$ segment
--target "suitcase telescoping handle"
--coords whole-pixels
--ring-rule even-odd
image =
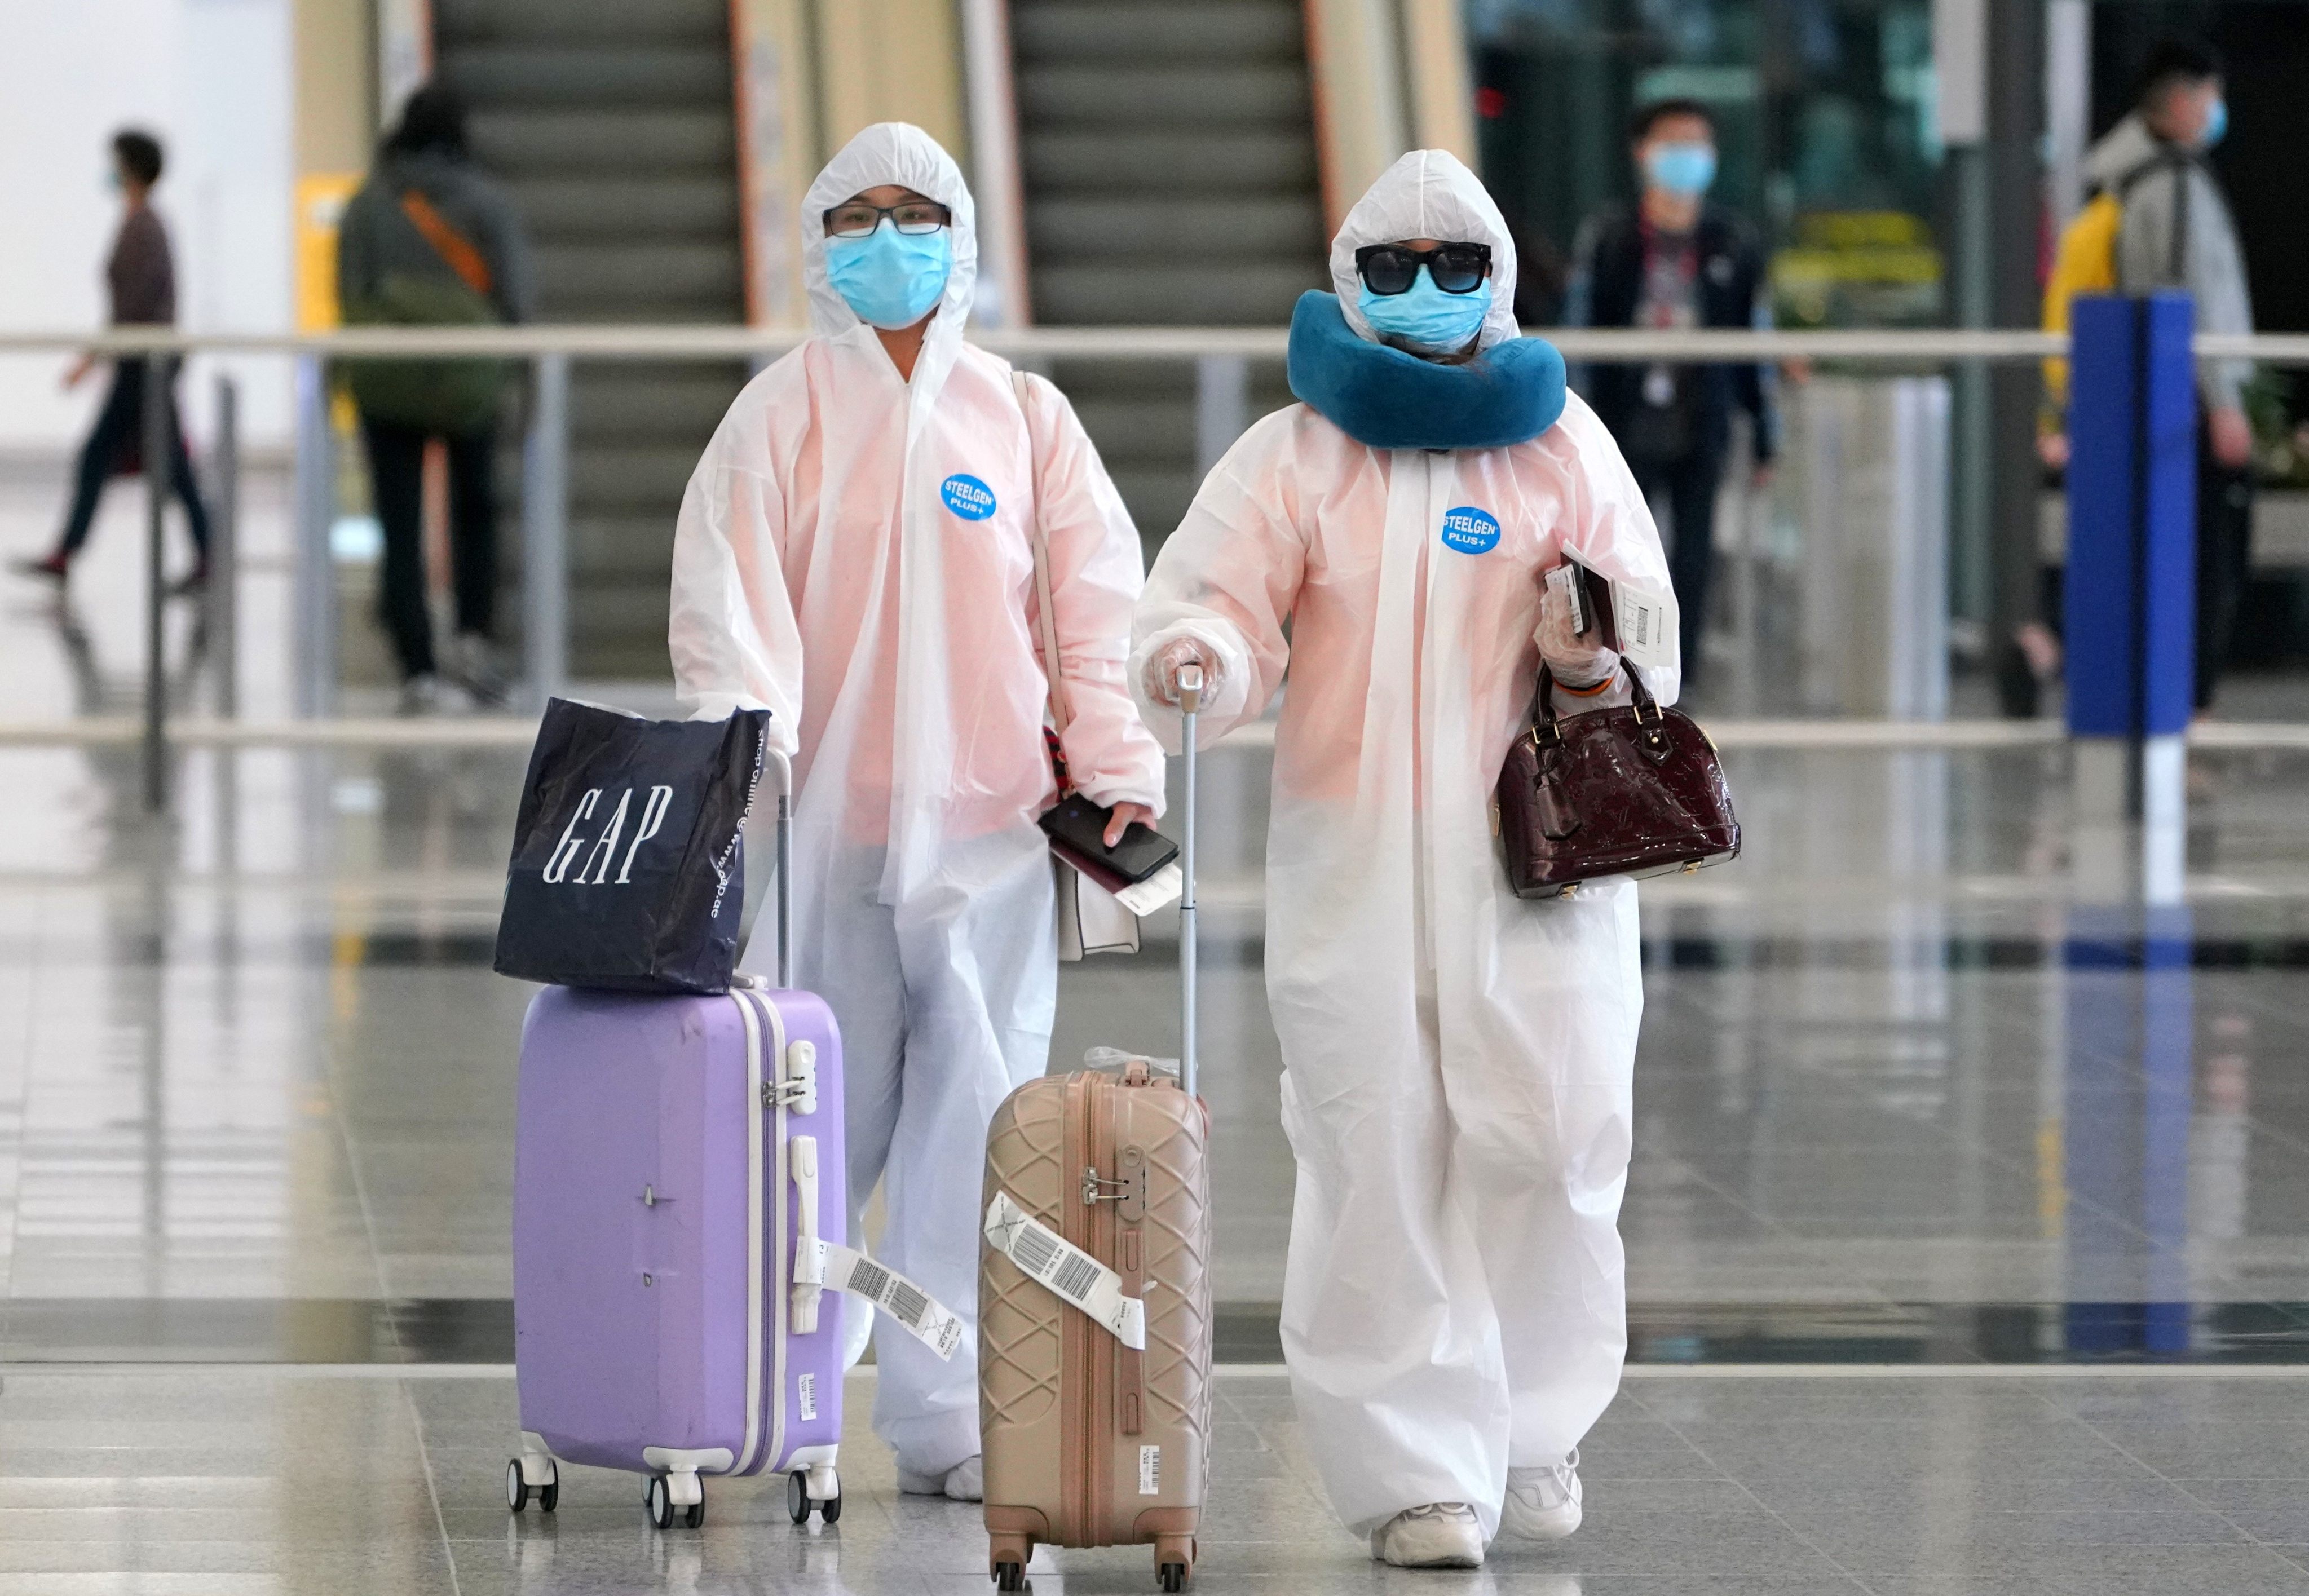
[[[764,763],[774,781],[776,803],[774,856],[777,945],[776,962],[776,984],[781,990],[791,990],[793,986],[792,912],[793,893],[791,879],[792,851],[791,766],[789,758],[778,750],[765,748]]]
[[[1197,721],[1204,684],[1201,665],[1189,662],[1178,669],[1178,703],[1182,719],[1183,813],[1180,861],[1182,885],[1180,906],[1181,1005],[1181,1087],[1191,1100],[1198,1092],[1198,912],[1196,893],[1197,836]]]

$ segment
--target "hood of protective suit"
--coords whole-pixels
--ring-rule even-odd
[[[1380,176],[1349,212],[1331,246],[1329,266],[1341,309],[1350,327],[1365,341],[1380,341],[1358,306],[1360,281],[1355,266],[1355,251],[1367,246],[1414,238],[1485,243],[1492,246],[1492,305],[1476,339],[1479,351],[1519,336],[1514,311],[1517,258],[1515,245],[1498,207],[1476,177],[1448,151],[1423,150],[1405,153]]]
[[[977,260],[973,201],[957,163],[929,134],[909,123],[891,122],[870,125],[858,134],[827,163],[805,194],[800,207],[804,269],[813,332],[835,336],[865,324],[833,285],[827,273],[824,212],[867,189],[885,185],[901,185],[947,207],[951,219],[952,266],[925,342],[958,346],[973,301]]]

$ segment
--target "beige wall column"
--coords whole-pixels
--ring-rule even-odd
[[[1473,107],[1472,68],[1459,0],[1400,0],[1404,28],[1405,79],[1410,99],[1412,134],[1414,147],[1448,150],[1474,170],[1477,160]]]
[[[881,121],[902,120],[918,125],[966,165],[968,151],[961,67],[961,45],[955,0],[816,0],[816,21],[821,92],[820,122],[824,150],[830,154],[864,127]]]
[[[372,158],[378,120],[372,13],[368,0],[293,0],[293,237],[296,324],[300,330],[322,330],[338,324],[335,276],[337,224],[344,203],[357,187]]]
[[[731,0],[731,37],[748,323],[755,325],[793,327],[806,325],[808,315],[798,219],[800,200],[822,161],[817,87],[812,39],[813,0]]]
[[[1399,29],[1395,0],[1306,0],[1307,44],[1314,100],[1317,142],[1327,226],[1334,232],[1355,201],[1386,168],[1410,146],[1404,101]]]
[[[1305,0],[1308,47],[1316,108],[1317,135],[1327,215],[1333,229],[1371,182],[1405,151],[1414,148],[1447,149],[1474,167],[1475,156],[1470,65],[1458,0]]]

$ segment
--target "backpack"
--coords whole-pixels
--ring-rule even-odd
[[[348,360],[342,368],[357,406],[365,417],[390,424],[446,436],[471,436],[494,425],[502,393],[515,375],[514,362],[491,358]],[[427,244],[445,272],[388,273],[375,296],[342,307],[346,325],[452,326],[502,324],[503,318],[489,296],[493,282],[487,259],[413,186],[400,196],[397,213]]]
[[[2126,197],[2141,180],[2159,171],[2183,171],[2200,163],[2192,153],[2168,146],[2096,194],[2061,234],[2043,298],[2041,325],[2045,332],[2066,333],[2071,330],[2071,302],[2077,296],[2114,293],[2120,288],[2117,256]],[[2051,404],[2064,410],[2068,401],[2069,361],[2055,358],[2043,362],[2044,377]],[[2171,240],[2170,275],[2177,280],[2186,258],[2188,203],[2177,206]]]

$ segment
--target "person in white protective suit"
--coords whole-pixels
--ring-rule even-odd
[[[884,1178],[886,1223],[878,1255],[974,1326],[983,1142],[991,1114],[1012,1088],[1045,1070],[1055,1005],[1057,957],[1051,857],[1035,818],[1054,801],[1030,537],[1038,518],[1048,546],[1058,645],[1072,702],[1062,749],[1075,787],[1115,811],[1114,830],[1160,813],[1163,755],[1133,705],[1124,670],[1130,612],[1144,579],[1141,547],[1123,504],[1066,400],[1047,382],[1029,376],[1021,399],[1007,363],[963,341],[976,264],[973,202],[955,161],[920,128],[883,123],[851,140],[811,185],[800,206],[813,336],[755,378],[734,401],[693,474],[679,513],[671,579],[670,655],[682,694],[702,717],[766,706],[772,744],[794,758],[795,979],[828,1000],[843,1032],[851,1220]],[[975,1329],[947,1362],[878,1315],[876,1429],[895,1451],[904,1490],[975,1500],[981,1492]],[[770,967],[766,936],[748,952],[747,969]]]
[[[1426,150],[1397,160],[1347,215],[1329,256],[1337,294],[1302,297],[1291,334],[1293,405],[1256,423],[1217,463],[1155,562],[1134,623],[1133,682],[1156,730],[1175,746],[1178,669],[1203,668],[1202,743],[1260,715],[1280,686],[1267,867],[1267,986],[1284,1057],[1283,1116],[1298,1168],[1281,1329],[1297,1410],[1336,1512],[1385,1561],[1412,1566],[1473,1566],[1498,1531],[1553,1540],[1579,1523],[1577,1445],[1615,1394],[1625,1350],[1623,1253],[1615,1225],[1630,1154],[1632,1067],[1641,1004],[1636,887],[1625,879],[1590,884],[1570,901],[1524,902],[1511,894],[1491,825],[1492,794],[1511,740],[1526,729],[1543,653],[1579,710],[1627,700],[1615,657],[1579,639],[1542,578],[1570,549],[1607,574],[1666,591],[1668,574],[1655,525],[1613,442],[1580,399],[1564,393],[1561,357],[1513,321],[1515,250],[1500,212],[1473,175],[1448,153]],[[1673,702],[1678,670],[1645,672],[1657,699]]]

